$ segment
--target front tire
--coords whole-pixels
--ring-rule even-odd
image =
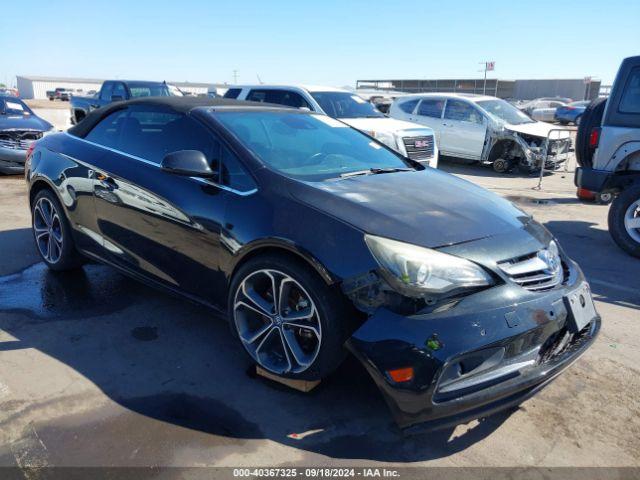
[[[40,256],[49,269],[57,271],[62,271],[75,269],[81,266],[83,262],[83,258],[77,251],[73,240],[70,226],[63,209],[55,194],[49,190],[41,190],[36,196],[33,202],[32,213],[32,229],[37,250]]]
[[[510,171],[513,165],[510,161],[502,158],[498,158],[493,162],[492,167],[493,165],[493,170],[498,173],[506,173]]]
[[[608,219],[609,231],[614,241],[625,251],[631,255],[636,257],[640,257],[640,185],[624,191],[614,199],[609,211]]]
[[[346,354],[343,344],[347,337],[346,312],[345,302],[340,293],[329,286],[309,267],[302,262],[284,255],[270,255],[253,258],[242,266],[234,276],[229,295],[228,308],[232,328],[239,338],[245,350],[256,364],[268,371],[284,377],[305,380],[318,380],[324,378],[339,366]]]

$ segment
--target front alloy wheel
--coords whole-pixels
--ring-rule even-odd
[[[263,269],[255,271],[243,279],[236,291],[233,306],[233,318],[237,332],[246,350],[261,367],[276,374],[296,374],[304,372],[314,363],[322,345],[322,327],[318,310],[312,298],[299,282],[284,272],[274,269]]]
[[[36,243],[40,254],[45,261],[49,264],[56,264],[60,259],[62,255],[64,243],[64,237],[60,215],[53,203],[48,198],[43,196],[38,199],[34,208],[33,217],[33,227]]]

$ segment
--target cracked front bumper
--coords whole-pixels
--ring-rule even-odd
[[[403,316],[383,308],[378,309],[349,339],[346,346],[361,361],[381,390],[399,427],[411,430],[443,428],[486,416],[517,405],[539,391],[584,353],[597,336],[601,321],[598,315],[579,332],[571,333],[569,313],[562,298],[583,284],[584,278],[576,265],[576,270],[567,284],[547,292],[534,295],[517,286],[503,285],[469,296],[448,311],[435,314]],[[412,367],[415,374],[410,382],[395,383],[387,372],[393,369]]]

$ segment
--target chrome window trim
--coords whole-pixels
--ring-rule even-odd
[[[109,147],[93,142],[87,140],[83,138],[72,135],[65,131],[64,134],[72,138],[101,148],[127,157],[157,168],[161,169],[160,165],[156,163],[140,157]],[[240,191],[232,188],[203,178],[195,177],[187,177],[198,182],[216,187],[229,192],[242,196],[248,196],[257,192],[258,188],[245,191]]]

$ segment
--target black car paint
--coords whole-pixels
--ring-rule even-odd
[[[542,366],[518,384],[502,383],[453,401],[438,402],[434,394],[440,372],[452,359],[498,345],[506,345],[515,354],[525,346],[541,343],[566,327],[567,315],[561,298],[583,280],[579,267],[562,254],[571,275],[561,287],[540,295],[512,284],[496,267],[496,262],[544,248],[552,238],[548,231],[502,198],[464,181],[430,168],[413,172],[363,176],[314,184],[297,181],[270,170],[201,107],[188,113],[209,127],[236,153],[259,187],[255,191],[238,192],[204,179],[178,176],[162,171],[159,166],[86,141],[68,134],[52,135],[39,142],[28,166],[27,179],[33,197],[38,188],[49,187],[57,193],[72,225],[76,243],[83,252],[145,282],[171,290],[225,312],[227,290],[236,267],[247,257],[271,249],[286,251],[306,261],[329,284],[343,284],[380,268],[364,243],[364,232],[440,249],[476,261],[495,276],[496,286],[463,297],[437,311],[426,309],[403,315],[383,305],[361,320],[346,346],[362,361],[382,391],[401,427],[427,421],[437,424],[479,416],[537,391],[586,349],[599,330],[599,317],[592,323],[586,344],[572,357],[553,366]],[[386,376],[386,369],[415,365],[416,377],[406,385],[395,384]]]

